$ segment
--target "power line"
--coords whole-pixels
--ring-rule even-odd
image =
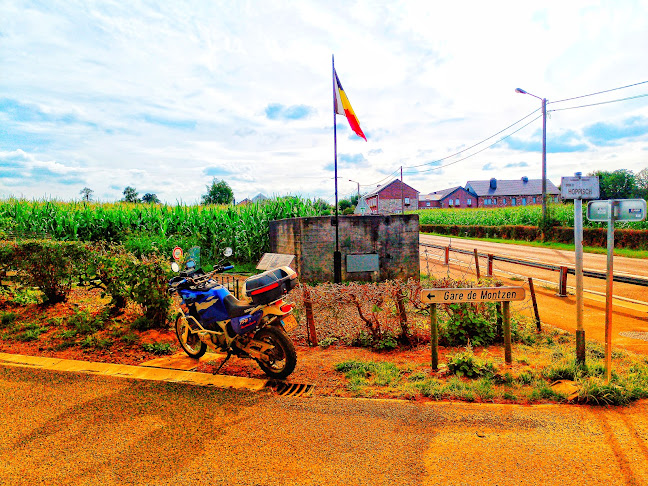
[[[540,114],[539,116],[530,121],[529,122],[513,132],[503,137],[496,142],[476,152],[465,157],[447,164],[431,168],[423,171],[407,172],[406,175],[414,175],[428,172],[450,166],[467,159],[484,151],[496,145],[502,141],[523,129],[535,121],[542,117]]]
[[[619,99],[602,102],[576,106],[572,107],[552,109],[551,112],[557,111],[561,111],[580,108],[588,107],[605,104],[623,101],[635,99],[644,97],[648,96],[648,92],[647,94],[638,95],[636,96]]]
[[[548,101],[547,104],[556,103],[573,100],[596,95],[627,88],[644,84],[648,83],[648,81],[640,82],[625,86],[615,88],[597,92],[579,96],[574,97],[555,101]],[[556,111],[558,110],[553,110]]]
[[[394,171],[382,179],[373,183],[369,184],[360,184],[360,187],[366,187],[373,186],[379,184],[380,184],[391,177],[401,169],[399,168]]]
[[[448,159],[467,151],[485,142],[498,135],[519,123],[535,113],[540,110],[540,107],[519,120],[505,128],[483,140],[473,145],[453,154],[437,160],[417,165],[409,166],[404,166],[404,168],[414,168],[432,164],[438,162]]]

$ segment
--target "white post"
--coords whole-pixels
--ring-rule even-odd
[[[613,272],[614,229],[616,200],[608,200],[608,218],[607,241],[607,265],[606,288],[606,301],[605,324],[605,340],[606,338],[605,353],[606,381],[609,383],[611,377],[611,358],[612,320]]]
[[[583,326],[583,232],[582,209],[582,201],[581,197],[577,197],[574,201],[574,233],[575,255],[576,304],[576,358],[578,363],[584,364],[585,360],[585,334]],[[580,179],[582,174],[578,172],[574,175]]]

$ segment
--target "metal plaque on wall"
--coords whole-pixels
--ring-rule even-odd
[[[346,256],[346,273],[361,272],[377,272],[380,270],[379,263],[379,254],[353,254]]]

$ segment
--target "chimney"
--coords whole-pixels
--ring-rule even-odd
[[[528,178],[527,176],[523,176],[521,179],[524,184],[528,183]]]
[[[497,188],[497,182],[496,178],[491,178],[490,181],[490,188],[494,190]]]

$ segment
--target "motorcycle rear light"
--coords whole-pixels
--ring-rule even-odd
[[[280,307],[281,312],[287,313],[287,312],[291,311],[293,307],[292,306],[291,304],[285,304]]]
[[[278,287],[280,282],[276,282],[272,284],[265,287],[262,287],[252,291],[250,295],[255,295],[266,292],[273,289]]]

